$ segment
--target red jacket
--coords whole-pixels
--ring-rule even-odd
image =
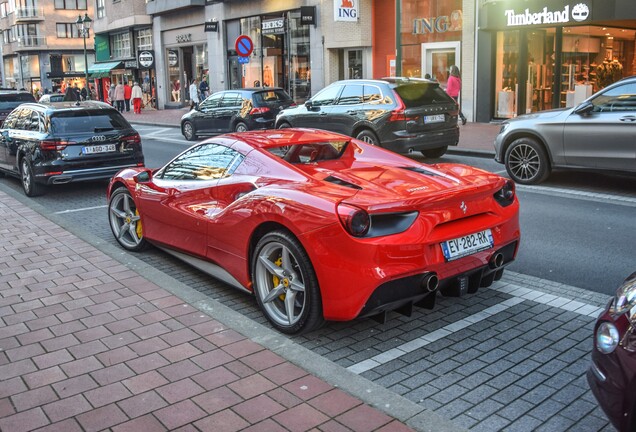
[[[132,88],[127,84],[125,84],[124,87],[124,98],[127,99],[131,99],[132,92]]]

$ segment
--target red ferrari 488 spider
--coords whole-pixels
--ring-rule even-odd
[[[406,157],[339,134],[309,129],[281,129],[219,136],[194,145],[157,170],[144,168],[124,169],[111,180],[108,189],[110,227],[119,243],[127,250],[138,251],[152,243],[233,286],[255,294],[259,306],[273,326],[287,334],[315,329],[325,320],[349,320],[363,316],[384,315],[393,309],[408,315],[414,305],[432,308],[438,291],[446,295],[460,295],[488,285],[502,276],[503,268],[515,258],[519,241],[518,206],[513,181],[472,167],[455,164],[424,165]]]

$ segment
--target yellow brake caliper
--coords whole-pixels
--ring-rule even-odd
[[[139,218],[136,222],[136,224],[135,228],[137,236],[141,239],[143,235],[141,220]],[[139,214],[139,213],[137,209],[136,208],[135,214],[138,218]]]
[[[273,274],[272,277],[274,286],[278,286],[280,282],[280,278],[277,275]],[[282,257],[280,257],[273,263],[275,264],[279,267],[282,267]],[[285,294],[281,294],[278,298],[282,301],[284,301],[285,297]]]

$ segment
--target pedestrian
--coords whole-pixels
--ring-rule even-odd
[[[115,84],[111,83],[110,86],[110,88],[108,92],[108,103],[112,105],[113,106],[115,106]]]
[[[198,108],[199,100],[199,92],[196,79],[194,79],[189,87],[189,91],[190,101],[191,108]]]
[[[118,112],[124,112],[125,108],[125,92],[123,84],[120,82],[116,85],[115,90],[115,100]]]
[[[81,100],[81,92],[79,88],[77,83],[76,82],[73,88],[76,94],[76,100]]]
[[[130,112],[130,102],[132,94],[132,89],[128,82],[126,81],[124,85],[124,90],[125,108],[126,112]]]
[[[75,91],[71,86],[67,86],[66,89],[64,96],[63,101],[77,101],[78,99],[77,93]]]
[[[83,100],[83,101],[87,100],[88,93],[86,87],[84,87],[80,90],[81,100]]]
[[[450,75],[447,82],[447,86],[446,90],[447,94],[453,98],[457,102],[459,111],[459,116],[461,119],[462,125],[465,125],[467,121],[461,110],[461,106],[459,104],[459,97],[461,90],[462,82],[461,84],[460,71],[456,65],[452,65],[450,68]]]
[[[206,99],[209,93],[209,86],[206,79],[206,76],[204,75],[199,86],[200,95],[200,99],[202,100]]]
[[[141,88],[137,82],[134,82],[131,93],[131,96],[133,103],[134,114],[141,114],[141,109],[142,103],[143,93]]]

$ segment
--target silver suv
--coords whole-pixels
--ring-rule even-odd
[[[577,106],[552,110],[521,116],[504,122],[495,141],[496,161],[505,164],[507,172],[515,182],[523,184],[535,184],[546,180],[553,169],[562,168],[598,170],[636,173],[636,75],[617,82],[601,90]]]

